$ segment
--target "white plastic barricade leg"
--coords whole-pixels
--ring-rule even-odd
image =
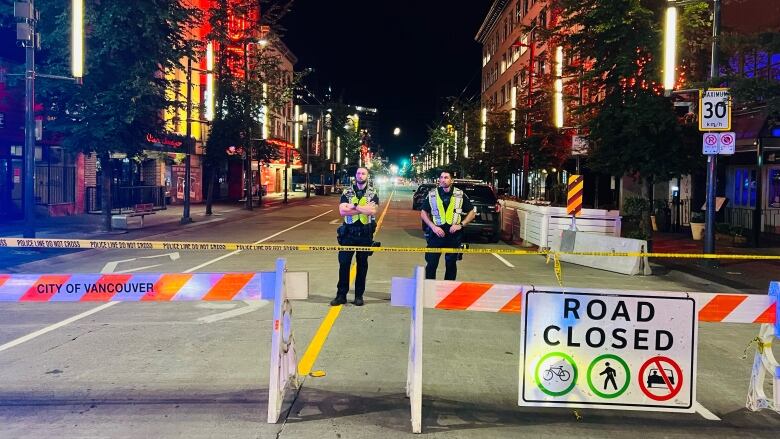
[[[407,369],[407,380],[406,393],[410,400],[412,429],[414,433],[421,433],[422,387],[422,366],[423,334],[423,303],[425,274],[423,267],[417,267],[415,271],[414,286],[414,295],[412,299],[411,310],[410,335],[409,346],[409,355]]]
[[[268,423],[277,423],[280,416],[286,390],[290,388],[298,389],[299,385],[297,371],[297,355],[294,337],[292,329],[292,309],[289,299],[304,299],[308,297],[308,278],[301,278],[301,276],[286,276],[286,261],[282,258],[277,259],[274,292],[274,304],[269,381]]]
[[[767,347],[778,332],[780,285],[773,281],[769,295],[758,295],[688,292],[640,291],[546,287],[470,282],[424,280],[424,268],[417,267],[414,278],[392,278],[391,305],[411,308],[410,335],[406,393],[410,397],[412,432],[421,433],[423,325],[423,308],[450,310],[517,313],[532,314],[535,322],[548,329],[522,330],[521,339],[534,347],[541,333],[545,338],[554,334],[558,339],[544,341],[549,346],[555,346],[554,351],[521,358],[520,370],[521,388],[526,384],[539,387],[543,393],[534,391],[538,401],[520,395],[519,404],[558,407],[595,407],[625,410],[684,411],[691,412],[695,403],[697,322],[762,324],[760,351],[756,358],[751,388],[755,396],[747,402],[752,410],[771,406],[763,392],[764,370],[770,372],[774,381],[774,408],[780,407],[780,368]],[[628,349],[633,351],[576,352],[574,356],[563,351],[565,346],[559,335],[590,323],[593,330],[587,337],[602,333],[600,308],[605,316],[609,306],[613,307],[609,324],[610,334],[619,334],[610,344],[610,349]],[[592,383],[603,377],[599,370],[609,371],[604,388],[611,382],[615,390],[608,392]],[[673,355],[664,341],[679,340],[682,344]],[[572,322],[575,302],[559,303],[561,297],[579,301],[576,321]],[[650,353],[643,345],[651,333],[656,352]],[[637,340],[630,344],[620,342],[624,334],[634,333]],[[673,328],[667,320],[689,322]],[[561,389],[543,382],[554,381],[557,375]],[[687,398],[683,406],[674,398],[684,394]],[[597,336],[595,350],[602,350]],[[531,292],[537,302],[529,303]],[[617,324],[622,321],[627,322],[624,329]],[[683,381],[689,390],[683,392]],[[549,316],[562,311],[562,316]]]
[[[780,298],[780,282],[771,282],[769,295],[774,297],[776,304],[775,308],[776,316],[775,325],[763,324],[756,340],[757,347],[752,370],[746,405],[751,411],[758,411],[764,409],[770,409],[780,413],[780,365],[773,355],[772,342],[780,333],[780,306],[777,305]],[[765,376],[768,374],[773,384],[773,399],[767,398],[764,389]]]
[[[194,301],[274,300],[274,310],[271,343],[268,418],[268,423],[278,422],[286,390],[297,387],[297,359],[292,326],[292,310],[289,299],[306,299],[308,295],[308,272],[286,272],[286,260],[281,258],[276,260],[276,270],[272,272],[248,273],[143,273],[121,274],[0,274],[0,302],[75,302]]]

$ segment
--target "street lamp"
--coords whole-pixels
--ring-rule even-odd
[[[715,199],[716,185],[717,155],[707,155],[705,237],[703,253],[708,254],[715,254]],[[674,87],[674,76],[675,50],[677,34],[677,28],[676,24],[677,14],[675,6],[691,3],[691,0],[670,1],[667,11],[666,20],[665,49],[664,60],[665,64],[664,73],[664,89],[671,93]],[[718,76],[721,9],[721,0],[713,0],[713,14],[710,78],[712,81]],[[717,266],[717,260],[713,258],[710,262],[713,266]],[[756,220],[760,226],[760,218],[754,218],[754,224]],[[759,234],[760,230],[754,228],[754,232]],[[667,84],[667,79],[671,74],[671,78]],[[755,214],[759,215],[758,209]]]
[[[72,0],[71,7],[71,77],[37,73],[35,66],[35,50],[40,48],[40,36],[36,31],[36,27],[40,18],[39,11],[35,9],[33,0],[15,2],[14,7],[14,17],[21,20],[17,25],[17,39],[21,46],[25,48],[25,88],[24,161],[24,175],[23,200],[25,224],[23,234],[24,238],[34,238],[36,233],[35,228],[35,196],[34,192],[35,176],[35,81],[36,77],[73,81],[77,84],[81,84],[83,73],[84,49],[84,32],[83,28],[84,12],[84,5],[83,0]]]

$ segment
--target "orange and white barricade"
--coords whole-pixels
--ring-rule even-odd
[[[520,313],[526,293],[539,290],[566,293],[590,293],[644,295],[664,296],[665,292],[633,291],[548,287],[471,282],[425,280],[424,267],[417,267],[413,278],[393,278],[391,288],[391,305],[411,308],[411,322],[406,392],[410,398],[412,431],[421,434],[422,397],[423,308],[450,310],[510,313]],[[767,408],[780,411],[780,368],[772,353],[771,346],[772,340],[780,331],[780,309],[777,304],[780,297],[780,283],[772,282],[769,295],[726,294],[691,292],[673,292],[677,297],[681,294],[695,301],[698,322],[743,323],[762,324],[759,336],[759,348],[755,358],[747,407],[752,410]],[[762,391],[766,372],[772,377],[774,391],[773,400],[768,399]]]
[[[0,274],[0,302],[75,302],[194,301],[271,300],[275,303],[272,324],[268,416],[268,423],[278,422],[284,397],[287,387],[297,387],[297,359],[292,327],[292,314],[291,299],[306,299],[308,295],[308,272],[287,272],[285,259],[278,258],[274,272],[242,273],[138,273],[126,274]]]

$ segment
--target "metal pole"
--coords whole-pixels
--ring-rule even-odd
[[[706,208],[704,254],[715,254],[715,214],[717,158],[717,155],[708,155],[707,178]],[[718,77],[719,57],[719,42],[721,6],[720,0],[713,0],[713,22],[712,45],[710,79],[713,80]],[[718,261],[712,258],[709,265],[718,266]]]
[[[248,88],[249,72],[248,52],[249,46],[248,42],[244,44],[244,76],[245,106],[244,112],[245,134],[245,140],[246,170],[245,183],[246,199],[245,208],[248,210],[253,210],[252,189],[252,175],[251,162],[252,158],[251,149],[251,136],[250,103],[250,96]]]
[[[306,194],[306,198],[310,198],[310,173],[311,169],[310,164],[310,126],[307,120],[306,151],[306,165],[305,163],[306,169],[305,176]]]
[[[36,234],[34,188],[35,180],[34,176],[35,170],[35,122],[34,118],[35,98],[35,58],[36,34],[34,12],[33,18],[29,19],[31,38],[25,42],[26,67],[25,76],[25,135],[24,158],[24,212],[25,224],[23,237],[28,238],[34,238]],[[30,8],[34,11],[34,1],[30,0]]]
[[[754,247],[759,247],[760,245],[761,227],[762,223],[763,183],[763,143],[761,138],[758,138],[756,148],[757,148],[756,167],[756,202],[754,212],[753,210],[751,245]]]
[[[286,145],[285,148],[285,159],[284,186],[284,196],[283,203],[288,203],[288,180],[289,158],[289,149]]]
[[[192,222],[190,211],[191,171],[191,156],[192,152],[191,125],[192,100],[191,91],[192,60],[188,56],[186,78],[186,140],[185,145],[186,149],[185,160],[184,204],[182,217],[179,223],[184,224]]]

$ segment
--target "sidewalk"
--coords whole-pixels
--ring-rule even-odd
[[[717,260],[717,266],[710,265],[713,260],[697,259],[652,258],[652,262],[666,268],[683,272],[748,293],[766,294],[769,281],[780,281],[780,261],[772,261],[743,259],[739,260],[725,259]],[[653,253],[703,253],[703,241],[696,241],[692,240],[690,233],[667,233],[653,232]],[[764,247],[756,248],[735,246],[729,242],[717,241],[715,245],[715,254],[776,255],[780,255],[780,247]]]
[[[183,211],[183,205],[172,205],[163,210],[156,210],[155,214],[144,216],[144,227],[140,227],[141,218],[132,218],[129,229],[106,232],[102,230],[102,224],[103,218],[101,214],[84,214],[56,217],[37,217],[36,222],[36,238],[45,238],[93,239],[104,238],[130,239],[146,235],[158,234],[181,227],[180,222]],[[185,226],[189,227],[196,226],[200,223],[211,222],[213,218],[240,217],[251,215],[250,211],[244,210],[244,202],[215,202],[212,207],[212,217],[205,216],[205,203],[192,204],[189,214],[194,222]],[[22,237],[24,230],[24,221],[19,221],[0,223],[0,237]],[[263,197],[263,207],[254,206],[257,211],[267,208],[277,208],[282,207],[283,193],[274,193]],[[305,200],[305,192],[288,192],[288,203],[295,205]],[[133,236],[115,236],[128,234]],[[312,194],[312,198],[317,197]]]

